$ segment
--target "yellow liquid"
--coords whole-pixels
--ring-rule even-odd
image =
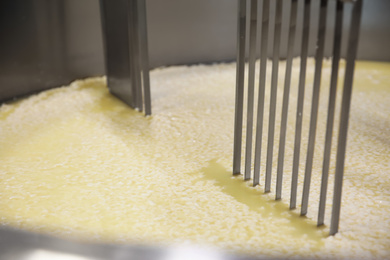
[[[285,236],[291,236],[291,239],[298,239],[304,236],[313,241],[318,242],[318,248],[323,244],[321,238],[327,237],[326,233],[317,232],[325,227],[323,226],[319,228],[315,226],[315,222],[310,220],[294,211],[290,211],[288,205],[280,200],[274,200],[261,191],[250,186],[251,182],[244,181],[241,176],[229,177],[232,173],[226,170],[222,165],[216,162],[216,160],[210,161],[208,166],[202,169],[203,174],[202,179],[213,181],[214,185],[220,187],[222,191],[230,196],[238,202],[248,206],[250,210],[260,213],[262,219],[274,218],[286,219],[290,221],[285,225],[279,226],[280,229],[285,231]]]
[[[263,185],[254,188],[240,176],[232,178],[231,171],[234,107],[234,65],[224,65],[168,68],[152,71],[153,117],[145,117],[129,108],[109,94],[103,79],[91,79],[77,82],[68,87],[48,91],[0,108],[0,222],[6,225],[72,238],[123,243],[171,243],[187,241],[210,244],[247,253],[267,255],[335,256],[347,258],[361,256],[387,258],[390,253],[390,214],[389,147],[383,142],[389,134],[384,131],[389,125],[389,64],[360,62],[357,67],[346,165],[340,233],[333,237],[327,236],[332,197],[328,194],[326,225],[318,228],[315,221],[318,200],[321,160],[314,164],[309,213],[308,217],[301,217],[298,210],[288,210],[291,161],[286,160],[282,201],[274,201],[275,174],[272,181],[272,193],[264,194]],[[326,118],[327,94],[323,92],[318,118]],[[294,126],[294,110],[289,112],[289,130]],[[322,152],[323,143],[319,141],[315,151]],[[287,145],[291,145],[292,133],[287,136]],[[286,158],[291,154],[291,149],[286,147]],[[299,181],[300,187],[304,178],[301,171]],[[304,126],[309,114],[305,109]],[[297,79],[293,78],[292,94]],[[333,189],[330,174],[329,190]],[[300,67],[294,62],[294,70]],[[309,102],[304,108],[310,110]],[[304,161],[299,168],[304,169]]]

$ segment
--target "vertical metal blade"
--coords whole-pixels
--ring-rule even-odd
[[[152,112],[151,105],[150,78],[149,75],[149,59],[148,48],[147,25],[147,20],[146,5],[145,0],[138,0],[139,25],[140,49],[140,53],[141,57],[140,61],[141,63],[142,79],[142,83],[144,96],[143,101],[144,99],[144,105],[145,115],[151,115]]]
[[[265,192],[270,192],[271,185],[272,167],[273,154],[274,140],[275,118],[276,112],[276,105],[278,82],[279,56],[280,50],[281,27],[282,19],[282,8],[283,0],[277,0],[276,5],[275,22],[275,26],[273,48],[272,74],[271,79],[271,86],[270,109],[269,116],[268,135],[267,154],[266,169]]]
[[[233,164],[233,174],[240,174],[241,170],[241,156],[242,134],[243,110],[244,83],[245,61],[245,49],[246,27],[246,0],[238,0],[238,15],[237,38],[237,56],[236,81],[235,114],[234,131]]]
[[[339,132],[337,152],[337,156],[335,178],[333,202],[331,223],[330,230],[330,235],[333,235],[338,232],[340,213],[343,177],[344,171],[345,154],[346,150],[349,113],[352,92],[352,88],[356,56],[357,52],[359,36],[361,18],[362,4],[362,0],[356,0],[353,7],[347,55],[346,61],[347,60],[345,72],[344,86],[342,99]]]
[[[309,195],[313,161],[314,153],[317,122],[318,115],[319,99],[321,80],[322,65],[324,56],[324,52],[326,32],[327,5],[328,1],[326,0],[321,0],[320,4],[320,8],[319,27],[317,39],[317,49],[315,59],[315,69],[313,89],[311,113],[308,144],[305,171],[303,193],[302,198],[301,215],[306,215],[308,206]]]
[[[251,176],[252,140],[253,124],[254,94],[255,72],[256,50],[257,22],[257,0],[251,0],[250,9],[250,26],[249,49],[249,53],[248,76],[248,95],[247,97],[248,101],[247,106],[247,123],[246,142],[245,163],[245,167],[244,180],[249,180]]]
[[[129,34],[130,42],[130,50],[131,50],[130,54],[132,74],[132,82],[134,87],[135,93],[134,97],[135,99],[135,106],[139,111],[143,111],[143,106],[141,81],[140,58],[139,35],[138,7],[138,3],[137,0],[129,0],[129,12],[130,36]]]
[[[254,175],[253,186],[259,185],[260,173],[261,152],[262,140],[263,125],[264,107],[264,99],[266,79],[267,54],[268,40],[269,15],[270,5],[270,0],[263,0],[262,13],[262,18],[261,41],[261,50],[260,67],[259,82],[258,103],[257,114],[256,135],[255,152]]]
[[[129,37],[128,22],[128,4],[127,0],[109,1],[111,0],[100,0],[101,7],[103,36],[105,53],[105,57],[107,80],[108,87],[111,93],[116,96],[130,106],[135,108],[135,104],[133,101],[134,91],[133,93],[130,71]]]
[[[334,33],[333,54],[331,77],[328,106],[328,112],[326,132],[325,141],[323,163],[321,186],[319,208],[318,218],[317,225],[324,225],[324,218],[326,202],[328,180],[331,150],[334,119],[336,99],[336,95],[338,76],[339,64],[341,52],[342,27],[344,3],[342,1],[338,0],[336,4],[336,10],[335,29]]]
[[[306,71],[308,51],[309,32],[310,20],[310,10],[311,0],[305,0],[303,10],[304,15],[303,24],[303,28],[300,67],[300,71],[298,91],[298,96],[296,118],[295,138],[294,145],[293,165],[292,174],[291,190],[290,205],[290,209],[296,208],[297,184],[298,180],[298,176],[300,153],[301,142],[302,122],[303,114],[304,96],[306,75]]]
[[[285,80],[283,96],[282,115],[281,122],[279,143],[278,160],[277,172],[276,193],[275,200],[281,199],[282,195],[282,189],[283,171],[284,161],[285,143],[287,127],[288,108],[290,91],[291,79],[291,75],[293,59],[293,55],[295,40],[296,22],[297,16],[297,12],[298,0],[292,0],[290,11],[289,31],[288,42],[288,46],[286,66],[285,76]]]

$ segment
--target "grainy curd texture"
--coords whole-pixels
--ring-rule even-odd
[[[184,66],[156,69],[151,72],[153,114],[150,118],[132,110],[109,94],[104,78],[94,78],[76,81],[68,86],[47,91],[0,107],[0,224],[23,229],[83,240],[128,243],[168,244],[186,242],[210,245],[248,254],[284,257],[390,259],[390,64],[362,62],[357,63],[350,121],[340,228],[340,233],[328,237],[333,185],[334,159],[331,168],[325,226],[316,228],[316,217],[318,205],[330,72],[330,62],[325,60],[321,92],[318,128],[308,217],[299,217],[299,208],[288,211],[294,134],[299,60],[294,60],[287,137],[283,199],[275,203],[273,192],[264,195],[264,176],[262,172],[260,186],[254,188],[240,177],[231,177],[232,159],[235,82],[235,64]],[[306,150],[314,61],[309,59],[303,126],[302,154]],[[277,106],[277,113],[272,190],[274,190],[281,106]],[[298,197],[300,203],[302,189],[305,158],[301,156]],[[278,101],[280,105],[283,91],[283,74],[279,78]],[[337,127],[335,127],[332,152],[333,160],[336,152]],[[264,127],[263,149],[267,138],[267,122]],[[284,71],[285,62],[280,64],[280,72]],[[268,119],[268,102],[264,116]],[[265,100],[270,100],[268,87]],[[336,122],[339,113],[338,104]],[[265,151],[262,160],[264,165]]]

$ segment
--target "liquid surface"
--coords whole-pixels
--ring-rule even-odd
[[[149,243],[171,243],[187,241],[218,246],[251,254],[340,258],[390,258],[390,144],[389,140],[390,118],[390,64],[359,62],[355,74],[355,84],[352,103],[340,227],[340,232],[334,237],[328,237],[331,207],[334,161],[331,166],[325,225],[317,229],[316,220],[322,164],[321,158],[326,118],[330,64],[325,62],[324,77],[320,103],[318,128],[324,130],[318,133],[308,216],[299,217],[299,210],[288,211],[293,146],[296,102],[296,86],[300,60],[295,60],[294,64],[288,126],[283,197],[281,201],[274,201],[275,172],[272,181],[272,193],[264,194],[262,174],[261,185],[254,188],[240,176],[232,178],[231,173],[234,110],[235,64],[227,64],[208,66],[174,67],[151,71],[153,102],[153,117],[145,117],[129,108],[108,93],[103,77],[78,81],[69,86],[52,90],[0,107],[0,220],[2,224],[76,239],[122,243],[144,242]],[[309,69],[303,124],[306,130],[308,125],[313,71]],[[298,194],[302,191],[304,163],[301,159]],[[278,98],[281,105],[282,89],[280,85]],[[279,130],[280,117],[276,123],[276,134]],[[306,139],[304,134],[302,148],[304,152]],[[336,148],[333,144],[332,155],[334,159]],[[335,127],[334,143],[338,140]],[[265,98],[269,101],[269,88]],[[274,143],[278,145],[278,133]],[[265,164],[265,151],[262,160]],[[277,162],[274,158],[274,170]]]

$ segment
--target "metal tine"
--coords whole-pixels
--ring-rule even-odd
[[[326,201],[328,181],[331,149],[334,121],[336,98],[337,83],[338,79],[339,64],[341,53],[342,26],[343,18],[344,2],[338,0],[336,5],[335,29],[334,33],[333,54],[330,86],[328,106],[328,111],[326,132],[325,141],[322,175],[320,196],[318,218],[317,225],[319,226],[324,224],[324,218]]]
[[[145,0],[138,0],[139,35],[140,41],[140,54],[141,58],[140,61],[142,76],[142,84],[144,96],[144,105],[145,115],[151,115],[152,112],[151,105],[150,78],[149,75],[149,61],[148,48],[147,25],[147,20],[146,5]]]
[[[130,16],[129,14],[130,32],[130,44],[131,54],[132,72],[133,72],[132,76],[132,80],[135,92],[135,107],[140,111],[144,110],[143,109],[142,92],[141,81],[140,58],[139,37],[139,33],[138,26],[139,28],[138,19],[138,4],[137,0],[129,0],[129,9]]]
[[[302,123],[303,114],[304,96],[306,76],[306,72],[308,51],[309,34],[310,18],[310,12],[311,0],[305,0],[303,8],[304,17],[303,20],[303,27],[301,53],[299,82],[298,89],[298,95],[296,117],[295,139],[294,142],[293,165],[292,174],[291,188],[290,205],[290,209],[296,208],[297,185],[298,179],[298,175],[300,154]]]
[[[130,58],[129,56],[130,62],[130,71],[131,87],[133,95],[132,96],[133,108],[137,109],[138,108],[137,97],[137,83],[135,77],[136,72],[134,66],[135,61],[136,61],[134,57],[135,56],[134,43],[133,44],[134,39],[133,37],[134,33],[133,24],[134,26],[133,18],[133,14],[132,9],[133,9],[131,0],[127,0],[128,4],[128,20],[129,42],[129,46]]]
[[[107,84],[111,93],[116,96],[134,109],[135,105],[133,101],[134,92],[132,88],[130,69],[129,36],[128,21],[128,2],[124,0],[120,1],[101,0],[100,2],[102,19],[103,39],[105,53],[105,57],[107,80]]]
[[[260,66],[259,81],[258,104],[257,112],[256,135],[255,152],[254,175],[253,182],[253,186],[259,185],[260,173],[261,152],[262,140],[263,127],[264,107],[264,100],[265,92],[266,76],[267,58],[268,36],[270,2],[270,0],[263,0],[262,11],[261,43]]]
[[[271,88],[270,107],[269,116],[268,135],[267,154],[266,167],[265,188],[265,192],[270,192],[271,185],[272,167],[273,154],[274,138],[275,122],[276,108],[276,103],[278,83],[279,56],[280,52],[281,25],[282,21],[282,10],[283,0],[277,0],[276,3],[275,20],[275,24],[273,48],[272,74],[271,79]]]
[[[348,43],[348,50],[347,54],[343,93],[342,98],[339,131],[337,153],[335,177],[332,213],[330,231],[330,235],[333,235],[338,232],[340,213],[342,189],[342,185],[344,170],[345,155],[346,149],[348,125],[352,88],[355,64],[355,61],[357,53],[362,7],[362,0],[355,0],[353,7],[350,28],[350,33]]]
[[[288,43],[287,58],[286,63],[285,80],[283,96],[282,114],[281,121],[280,133],[279,144],[278,159],[277,172],[276,191],[276,195],[275,199],[278,200],[282,198],[282,187],[283,171],[284,161],[285,143],[287,126],[288,108],[290,91],[291,79],[291,73],[293,60],[293,56],[295,41],[295,34],[296,28],[297,14],[298,0],[292,0],[291,2],[289,26]]]
[[[238,9],[237,42],[237,56],[236,79],[235,109],[234,133],[233,162],[233,175],[240,174],[241,170],[241,157],[242,135],[243,109],[244,83],[245,61],[245,49],[246,27],[246,0],[238,0]]]
[[[315,147],[315,143],[317,124],[319,102],[319,98],[321,81],[322,66],[323,62],[324,54],[326,31],[327,8],[328,4],[328,0],[321,0],[320,5],[320,10],[319,25],[317,39],[317,49],[315,59],[315,69],[313,89],[309,134],[305,171],[303,191],[302,200],[301,211],[301,215],[306,215],[308,206],[310,186],[312,171],[313,160]]]
[[[255,73],[256,51],[257,13],[257,0],[251,0],[250,7],[250,25],[249,48],[249,53],[248,76],[248,92],[247,99],[248,97],[247,110],[247,125],[246,142],[245,165],[244,180],[249,180],[251,177],[251,168],[252,146],[253,118],[254,102],[254,95]]]

